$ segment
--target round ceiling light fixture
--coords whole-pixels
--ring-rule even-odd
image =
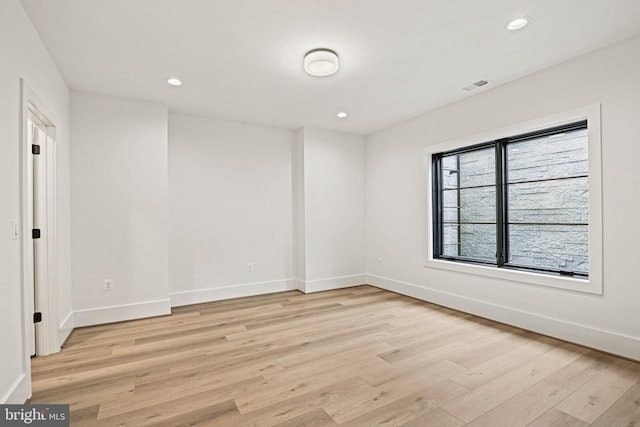
[[[349,115],[344,111],[339,111],[341,112],[338,112],[336,116],[339,118],[345,118]]]
[[[180,86],[182,85],[182,81],[180,79],[173,77],[167,79],[167,83],[170,85],[175,86]]]
[[[322,77],[331,75],[337,72],[339,68],[339,58],[336,52],[332,50],[324,48],[317,49],[314,49],[306,53],[304,59],[304,70],[309,74],[313,76],[318,76]]]
[[[524,28],[529,23],[530,19],[529,17],[522,17],[513,20],[507,25],[507,29],[511,31],[515,31]]]

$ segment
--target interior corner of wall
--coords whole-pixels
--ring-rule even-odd
[[[61,321],[59,329],[59,335],[58,344],[62,347],[65,342],[69,337],[73,330],[75,326],[74,321],[73,311],[72,311]]]
[[[292,281],[294,281],[294,287],[301,292],[306,293],[307,293],[306,285],[306,281],[300,278],[296,278]]]

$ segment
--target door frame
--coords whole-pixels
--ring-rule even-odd
[[[56,126],[51,120],[52,116],[37,94],[20,78],[21,96],[21,135],[20,139],[21,167],[22,171],[21,176],[22,268],[23,320],[23,341],[25,354],[30,354],[30,344],[33,340],[33,313],[30,309],[29,297],[33,297],[34,257],[34,248],[31,230],[30,202],[33,192],[32,182],[33,178],[30,133],[28,128],[30,113],[45,127],[47,137],[46,162],[43,169],[46,174],[45,202],[46,216],[43,221],[46,227],[46,273],[36,285],[37,306],[42,313],[42,321],[38,326],[36,349],[36,356],[46,355],[60,351],[57,276],[56,203]]]

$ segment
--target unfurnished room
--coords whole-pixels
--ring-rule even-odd
[[[636,0],[397,0],[0,0],[0,426],[413,426],[566,427],[640,425],[640,226],[640,3]]]

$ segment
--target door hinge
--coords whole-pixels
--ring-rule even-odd
[[[34,144],[32,144],[32,154],[37,155],[41,154],[40,153],[40,145]]]
[[[33,321],[34,323],[38,323],[42,321],[42,313],[40,312],[35,312],[33,316]]]
[[[32,229],[32,238],[35,239],[39,239],[41,237],[41,233],[40,229]]]

